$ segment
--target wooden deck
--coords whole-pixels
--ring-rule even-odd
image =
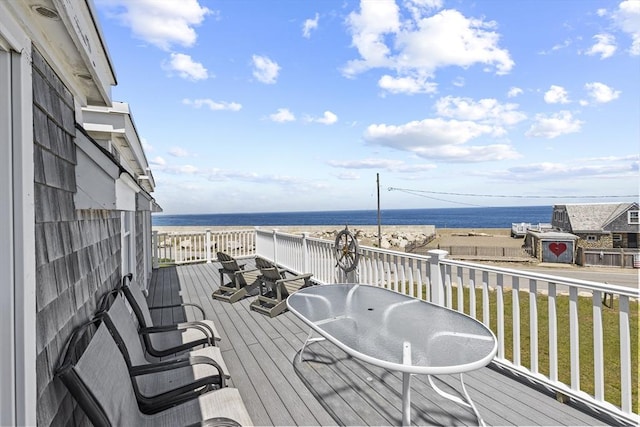
[[[211,294],[219,285],[218,263],[159,268],[154,271],[149,298],[150,306],[182,302],[195,302],[205,309],[208,318],[215,322],[222,336],[219,346],[232,377],[228,385],[238,388],[254,424],[263,426],[310,425],[401,425],[402,375],[372,366],[354,359],[329,342],[312,343],[305,351],[305,360],[299,363],[298,352],[309,331],[307,327],[288,311],[272,319],[248,309],[251,296],[233,304],[212,299]],[[499,368],[490,366],[465,375],[465,384],[487,425],[610,425],[616,423],[608,418],[594,418],[595,414],[572,405],[559,403],[552,394],[543,392],[500,372]],[[478,425],[472,411],[441,397],[432,390],[424,375],[412,378],[412,423],[416,425]],[[193,312],[174,310],[155,314],[157,321],[178,321],[195,319]],[[437,380],[442,389],[452,391],[451,387],[459,388],[458,376],[441,376]]]

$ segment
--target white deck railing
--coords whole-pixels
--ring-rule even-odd
[[[299,235],[257,229],[248,231],[193,234],[167,235],[154,235],[155,242],[165,242],[164,248],[156,246],[158,256],[162,257],[162,250],[171,246],[174,263],[180,263],[215,260],[215,247],[234,256],[260,255],[296,273],[313,273],[313,280],[320,284],[353,281],[385,287],[461,311],[481,321],[496,333],[499,347],[495,363],[500,366],[545,386],[559,395],[569,396],[617,418],[623,423],[639,424],[640,419],[632,402],[632,367],[638,365],[638,359],[632,359],[630,316],[630,302],[637,302],[640,294],[637,289],[447,259],[445,251],[433,250],[426,256],[368,247],[360,247],[360,263],[357,271],[345,275],[336,266],[333,241],[313,238],[306,233]],[[619,335],[618,360],[610,366],[605,366],[604,349],[611,333]],[[607,402],[613,397],[609,392],[605,397],[605,382],[612,377],[620,378],[620,406]],[[616,310],[619,326],[612,330],[603,323],[603,310]],[[209,255],[186,250],[185,240],[203,242],[204,248],[211,248]],[[589,331],[592,354],[581,354],[580,342],[582,329]],[[571,369],[569,373],[559,372],[559,361],[568,348]],[[588,370],[593,372],[593,383],[587,388],[581,378]],[[568,318],[569,330],[558,330],[560,318]],[[610,308],[602,302],[606,298],[617,303]],[[528,310],[522,313],[519,308],[528,300]],[[585,366],[584,359],[594,360],[590,366]],[[545,309],[544,323],[538,314]],[[593,393],[584,392],[585,388],[594,389]],[[585,306],[585,295],[589,300]]]
[[[152,236],[153,260],[153,267],[157,269],[160,264],[181,264],[205,262],[210,262],[216,260],[216,251],[222,251],[234,257],[254,256],[255,252],[255,230],[229,230],[212,232],[211,230],[200,232],[160,233],[154,230]]]

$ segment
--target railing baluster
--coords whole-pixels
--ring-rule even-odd
[[[530,314],[529,318],[530,328],[530,357],[531,371],[537,374],[539,369],[538,364],[538,320],[537,297],[537,281],[532,278],[529,282],[529,302]]]
[[[483,322],[486,326],[490,328],[490,316],[489,293],[489,278],[488,280],[489,273],[486,271],[482,271],[482,287],[483,309]]]
[[[446,307],[451,308],[452,306],[452,296],[451,273],[451,268],[453,268],[449,265],[445,265],[444,267],[445,271],[445,283]]]
[[[579,340],[579,324],[578,301],[578,289],[572,286],[570,289],[569,311],[570,331],[570,346],[571,368],[571,389],[576,390],[580,390],[580,373]]]
[[[410,294],[409,292],[409,296],[416,297],[415,281],[414,277],[417,277],[418,273],[418,261],[410,257],[409,261],[409,265],[408,269],[409,275],[409,285],[408,283]]]
[[[603,347],[603,335],[602,312],[602,302],[601,291],[595,290],[592,297],[593,307],[593,334],[594,356],[594,394],[597,401],[604,401],[604,381],[603,364],[604,360]]]
[[[384,287],[388,289],[393,289],[393,287],[391,275],[391,268],[390,270],[389,265],[386,261],[383,265],[384,272],[385,270],[386,272],[386,282]]]
[[[464,313],[464,288],[463,269],[461,266],[457,266],[457,291],[458,301],[457,310],[462,313]]]
[[[629,315],[629,297],[625,295],[621,295],[619,299],[619,305],[620,353],[621,379],[621,394],[622,410],[626,413],[631,413],[632,409],[631,398],[632,394],[631,389],[632,385],[631,380],[631,355]]]
[[[472,268],[469,271],[469,315],[474,318],[476,318],[476,306],[475,283],[475,274],[476,270]]]
[[[521,323],[520,316],[520,307],[519,284],[519,277],[512,277],[512,307],[513,315],[512,313],[513,325],[513,363],[517,366],[521,366],[521,343],[520,339],[521,335],[520,327]]]
[[[497,274],[496,283],[497,288],[496,291],[496,313],[498,349],[497,357],[504,359],[505,358],[504,335],[504,278],[503,274]]]
[[[548,282],[548,306],[549,328],[549,376],[552,381],[558,381],[558,359],[557,336],[557,313],[556,290],[556,284],[552,282]]]

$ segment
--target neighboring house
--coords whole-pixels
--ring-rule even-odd
[[[639,207],[637,202],[631,203],[576,204],[554,205],[552,219],[552,225],[555,229],[573,234],[580,238],[577,243],[578,247],[589,248],[638,248],[640,228],[639,215]]]
[[[94,314],[99,297],[117,285],[124,274],[131,272],[146,287],[151,273],[151,211],[159,209],[151,195],[155,185],[127,105],[112,102],[110,93],[117,80],[90,0],[0,0],[0,241],[2,245],[0,260],[0,339],[0,425],[55,425],[86,424],[86,418],[61,382],[53,377],[61,351],[73,329]]]

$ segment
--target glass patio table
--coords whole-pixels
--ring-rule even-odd
[[[410,425],[410,380],[412,374],[427,374],[431,385],[440,395],[472,409],[480,424],[484,424],[464,385],[462,374],[488,365],[495,356],[497,349],[497,341],[492,331],[480,322],[462,313],[380,287],[360,284],[333,284],[308,287],[289,296],[287,303],[289,310],[312,328],[300,351],[300,361],[307,343],[327,339],[355,358],[380,367],[403,373],[402,425]],[[439,374],[459,374],[465,400],[443,391],[436,386],[431,376]],[[314,330],[321,337],[313,337]]]

